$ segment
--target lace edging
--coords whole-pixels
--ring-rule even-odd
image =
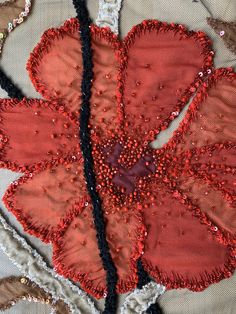
[[[157,301],[157,300],[166,290],[165,286],[152,282],[151,282],[147,284],[141,289],[136,289],[131,293],[128,295],[121,309],[121,314],[143,313],[145,311],[153,304]]]
[[[122,4],[122,0],[110,0],[109,2],[105,0],[99,0],[99,10],[98,15],[96,21],[96,25],[100,27],[108,27],[116,34],[120,33],[119,32],[119,15]]]
[[[21,24],[28,15],[30,11],[32,4],[31,5],[31,0],[25,0],[25,2],[24,9],[19,13],[18,17],[17,17],[10,21],[6,27],[6,30],[5,28],[1,34],[0,32],[1,37],[0,38],[0,54],[1,56],[2,49],[7,36],[18,24]],[[0,3],[0,7],[6,6],[9,5],[9,2],[5,2],[1,4]]]
[[[14,229],[9,226],[4,218],[0,215],[0,234],[1,240],[0,247],[1,249],[17,267],[23,274],[33,281],[46,292],[51,294],[56,301],[60,297],[69,307],[72,313],[84,313],[80,308],[83,302],[83,308],[86,307],[92,314],[99,314],[99,312],[96,308],[92,300],[81,289],[70,282],[70,281],[55,273],[55,271],[47,266],[41,255],[27,243],[25,239],[20,236]],[[24,251],[24,254],[20,254],[20,251]],[[47,280],[44,280],[43,274]]]

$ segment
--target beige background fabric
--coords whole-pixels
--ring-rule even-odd
[[[193,4],[192,0],[124,0],[121,12],[121,22],[120,29],[122,38],[126,35],[130,28],[144,19],[156,19],[164,21],[186,24],[190,28],[196,30],[200,29],[205,31],[213,40],[213,46],[216,53],[215,63],[217,67],[224,66],[236,66],[236,56],[226,49],[222,41],[210,28],[206,22],[206,17],[211,15],[216,18],[221,18],[229,21],[236,20],[236,0],[205,0],[204,3],[208,10],[199,1]],[[25,23],[16,28],[9,37],[4,47],[2,58],[0,62],[7,74],[11,76],[28,97],[40,97],[33,87],[28,77],[25,67],[29,55],[33,48],[38,42],[43,32],[50,27],[55,27],[60,25],[67,19],[76,15],[72,4],[72,0],[34,0],[32,12]],[[165,314],[236,314],[236,275],[230,279],[225,280],[220,283],[213,285],[201,293],[194,293],[187,290],[171,291],[166,292],[160,299],[160,303],[163,308]],[[10,314],[29,314],[27,313],[40,314],[49,313],[50,309],[40,305],[21,303],[5,313]],[[0,278],[12,274],[19,274],[14,265],[0,252]],[[2,196],[9,183],[16,179],[18,175],[6,170],[0,170],[0,196]],[[38,248],[41,253],[50,261],[51,251],[50,246],[43,244],[37,239],[26,235],[29,241]],[[167,131],[163,132],[156,142],[155,147],[161,146],[169,137],[183,116],[183,113],[171,126]],[[89,9],[94,22],[96,18],[98,7],[98,0],[88,0]],[[5,215],[9,217],[10,222],[16,226],[19,231],[23,234],[22,229],[13,216],[3,209]],[[6,94],[0,90],[0,97],[6,97]]]
[[[223,42],[206,23],[206,17],[211,16],[231,21],[236,19],[236,0],[202,0],[208,10],[203,6],[200,0],[196,0],[199,2],[192,2],[192,0],[167,0],[169,1],[161,0],[125,0],[123,3],[123,9],[121,12],[121,33],[123,37],[130,29],[134,25],[139,23],[145,18],[178,23],[187,25],[190,29],[197,30],[203,30],[214,40],[214,49],[216,53],[215,63],[217,67],[224,66],[231,66],[236,64],[236,56],[226,49],[225,48]]]
[[[25,301],[21,301],[18,303],[13,307],[3,312],[5,314],[50,314],[50,310],[51,311],[49,306],[44,304],[32,302]]]
[[[44,304],[37,304],[33,302],[20,301],[19,303],[10,309],[7,310],[3,313],[8,314],[49,314],[50,312],[50,307]],[[0,278],[4,278],[10,276],[21,276],[21,274],[18,270],[16,266],[10,261],[9,260],[7,256],[0,250]]]

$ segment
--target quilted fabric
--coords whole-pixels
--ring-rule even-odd
[[[184,291],[179,293],[179,294],[183,293],[188,300],[192,299],[188,305],[188,309],[184,309],[182,302],[181,305],[178,302],[174,297],[173,293],[178,295],[178,292],[171,292],[171,296],[172,300],[168,300],[169,293],[161,299],[162,304],[165,308],[168,313],[177,313],[178,310],[180,314],[181,313],[195,313],[199,308],[199,302],[201,305],[201,311],[204,312],[205,310],[204,306],[207,306],[207,311],[210,313],[214,313],[218,310],[227,313],[233,310],[234,302],[230,302],[230,296],[233,289],[230,290],[230,283],[233,282],[233,278],[232,280],[228,280],[210,288],[196,296],[188,292]],[[48,19],[44,24],[40,32],[40,28],[35,32],[38,32],[38,38],[36,34],[34,34],[35,38],[34,44],[32,44],[32,36],[27,38],[24,36],[24,32],[22,29],[20,36],[25,37],[27,41],[29,46],[28,51],[25,56],[22,60],[18,65],[14,67],[12,61],[16,60],[13,56],[12,58],[13,51],[3,56],[5,64],[7,65],[7,59],[10,61],[8,65],[10,65],[9,69],[13,72],[17,67],[21,67],[21,72],[19,79],[22,83],[24,79],[20,79],[20,77],[25,77],[26,81],[26,76],[24,73],[24,66],[26,58],[32,48],[38,40],[40,33],[44,30],[50,26],[54,26],[51,24],[51,19]],[[128,29],[127,24],[129,23],[133,23],[131,26],[135,24],[132,19],[138,18],[133,12],[133,5],[128,0],[125,4],[125,8],[122,15],[126,21],[121,30]],[[165,13],[163,13],[167,11],[161,9],[161,11],[159,6],[158,10],[151,10],[156,18],[164,20],[163,19],[171,21],[176,19],[167,19]],[[229,6],[227,8],[226,4],[222,11],[217,5],[213,9],[213,13],[217,15],[217,9],[219,14],[224,11],[226,12],[225,14],[229,17],[234,10]],[[226,65],[230,64],[230,56],[226,57],[225,52],[222,48],[221,53],[221,58],[217,53],[217,62],[225,62],[225,64],[221,63],[221,65]],[[221,302],[221,295],[218,295],[217,291],[217,287],[223,287],[223,291],[227,291],[227,295],[229,296],[229,301],[226,307],[225,300]],[[181,21],[180,7],[182,8],[182,12],[186,12],[187,8],[185,7],[183,3],[177,5],[179,9],[173,8],[179,15],[177,19],[181,22],[186,22],[183,16]],[[66,3],[62,3],[63,9],[60,16],[65,15],[65,16],[59,20],[61,21],[55,22],[56,25],[61,24],[63,20],[67,18],[67,13],[68,7]],[[139,7],[139,3],[136,3],[137,13],[139,12],[140,16],[142,15],[141,20],[145,17],[145,11],[148,11],[152,5],[145,7],[145,10]],[[205,13],[203,9],[199,15],[199,20],[202,19],[202,25],[205,25],[204,18]],[[213,302],[209,302],[209,295],[217,297],[217,301],[213,307]],[[25,85],[25,89],[32,94],[36,93],[30,88],[30,84]],[[43,3],[37,4],[36,2],[36,6],[44,7],[50,3],[45,4]],[[190,21],[189,23],[191,24],[191,14],[183,14],[188,17]],[[198,305],[196,305],[196,310],[195,307],[194,298],[198,299]],[[91,6],[95,10],[96,9],[95,4],[91,2]],[[54,4],[58,11],[59,7],[58,3]],[[72,6],[69,8],[72,15],[73,15],[73,11]],[[125,14],[129,14],[129,19],[125,18]],[[146,17],[151,17],[150,12],[148,12]],[[200,23],[198,28],[202,29],[207,26],[201,27]],[[7,42],[6,49],[11,46]],[[28,27],[25,27],[25,31],[28,32]],[[50,10],[47,10],[47,14],[49,14]],[[195,26],[199,23],[194,22]],[[209,7],[212,8],[211,2]],[[13,34],[14,38],[16,39],[15,34]],[[10,36],[9,40],[13,41]],[[172,11],[168,14],[172,15]],[[42,17],[45,18],[46,14]],[[218,43],[216,39],[215,43]],[[204,299],[204,302],[200,301]],[[160,16],[163,14],[165,16]],[[46,24],[50,24],[47,26]],[[21,42],[23,43],[23,39]]]

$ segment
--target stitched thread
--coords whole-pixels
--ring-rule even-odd
[[[143,287],[151,282],[151,280],[148,274],[144,269],[140,258],[137,262],[138,277],[139,279],[137,287],[138,289],[142,289]],[[158,303],[154,303],[147,309],[146,313],[149,314],[162,314],[162,312],[161,308],[160,308]]]
[[[161,314],[163,313],[161,309],[162,308],[160,308],[158,303],[156,303],[152,304],[147,310],[146,313],[149,314]]]
[[[11,98],[15,98],[20,100],[24,98],[24,96],[20,89],[15,85],[12,81],[4,72],[0,67],[0,87],[7,92],[8,96]]]
[[[142,289],[145,285],[151,282],[151,280],[148,274],[144,269],[140,258],[137,262],[138,278],[139,278],[137,286],[138,289]]]
[[[93,74],[92,53],[90,31],[90,24],[91,22],[88,16],[88,11],[84,0],[72,0],[77,13],[77,17],[80,23],[80,31],[82,46],[83,70],[81,90],[82,90],[82,102],[80,116],[80,139],[81,149],[84,159],[84,172],[87,183],[87,187],[92,201],[93,207],[94,224],[96,228],[98,244],[103,265],[107,273],[107,297],[105,303],[104,313],[111,314],[116,312],[117,299],[116,286],[118,279],[117,271],[111,256],[108,243],[106,237],[106,228],[103,215],[101,200],[96,190],[96,180],[93,165],[92,149],[90,137],[89,123],[90,113],[90,103]]]

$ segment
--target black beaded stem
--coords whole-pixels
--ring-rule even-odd
[[[11,80],[4,72],[0,67],[0,87],[7,92],[7,93],[10,98],[15,98],[20,100],[24,98],[24,96],[20,89],[14,84]]]
[[[148,274],[144,269],[140,258],[137,262],[138,280],[137,288],[140,289],[144,286],[150,282],[151,282],[151,279]],[[163,313],[158,303],[154,303],[147,309],[146,313],[149,314],[163,314]]]
[[[103,266],[106,272],[107,288],[107,295],[105,305],[104,314],[111,314],[116,313],[117,301],[116,285],[118,281],[117,271],[110,253],[109,246],[106,237],[106,228],[103,215],[102,203],[96,188],[96,179],[94,171],[94,165],[92,153],[92,149],[89,126],[91,89],[92,85],[93,74],[92,51],[91,45],[90,28],[91,19],[90,20],[85,0],[73,0],[74,7],[75,7],[80,25],[80,32],[82,48],[83,69],[81,91],[82,89],[82,103],[80,113],[80,141],[81,149],[84,159],[84,172],[87,184],[87,188],[90,195],[93,207],[93,215],[97,236],[98,245],[100,252],[100,256],[102,260]]]

